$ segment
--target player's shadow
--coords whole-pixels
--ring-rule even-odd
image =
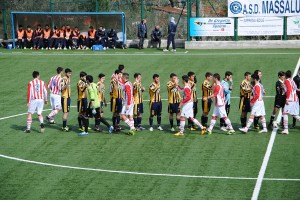
[[[17,131],[24,132],[24,129],[25,131],[27,127],[23,125],[23,126],[15,124],[14,124],[10,126],[10,128],[16,130]],[[38,132],[41,130],[38,130],[34,128],[33,127],[31,131]]]

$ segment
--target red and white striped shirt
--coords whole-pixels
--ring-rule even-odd
[[[296,91],[297,87],[294,81],[290,78],[289,78],[285,80],[286,92],[286,100],[289,102],[298,102],[298,97]]]
[[[54,94],[61,95],[61,87],[62,79],[60,74],[58,74],[52,77],[51,78],[48,84],[48,88],[49,88],[51,93]]]
[[[219,82],[215,87],[214,91],[215,103],[216,106],[221,106],[225,105],[224,89],[224,88]]]
[[[129,81],[127,81],[124,85],[124,97],[126,105],[130,105],[134,103],[133,91],[133,87],[131,82]]]
[[[39,99],[47,100],[48,97],[47,96],[48,93],[47,92],[46,86],[43,80],[35,79],[28,83],[27,97],[27,101],[29,104],[32,100]]]
[[[263,93],[264,91],[261,84],[260,83],[256,84],[253,88],[252,92],[253,94],[253,99],[251,100],[251,104],[253,104],[258,101],[262,101],[263,99]]]
[[[183,89],[181,88],[179,89],[183,90],[183,99],[181,103],[183,104],[187,103],[192,102],[191,93],[192,93],[191,88],[190,86],[186,85],[185,85]]]

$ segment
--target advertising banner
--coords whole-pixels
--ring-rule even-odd
[[[271,35],[283,35],[283,26],[284,22],[283,17],[248,17],[246,18],[239,18],[238,21],[238,35],[241,36],[252,36]]]
[[[300,35],[300,16],[296,17],[288,17],[287,20],[287,35]]]
[[[190,21],[190,36],[234,36],[234,19],[230,18],[191,18]]]
[[[267,16],[299,16],[300,14],[300,0],[228,0],[228,17],[246,17]]]

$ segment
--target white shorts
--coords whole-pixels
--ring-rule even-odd
[[[53,110],[60,109],[58,110],[62,109],[61,102],[61,95],[54,94],[50,94],[50,99],[52,110]]]
[[[227,117],[227,114],[225,109],[225,105],[221,106],[214,106],[214,108],[212,116],[215,116],[221,118]]]
[[[264,116],[266,115],[265,110],[264,101],[256,101],[252,107],[251,114],[252,115],[256,116],[256,117],[260,116]]]
[[[129,109],[127,111],[126,108],[126,104],[124,104],[122,108],[121,114],[123,114],[133,116],[134,104],[129,105]]]
[[[189,102],[185,104],[182,106],[181,116],[187,118],[194,117],[193,110],[193,102]]]
[[[36,110],[37,112],[37,114],[40,115],[42,113],[44,105],[44,100],[42,99],[34,99],[36,100],[32,100],[29,105],[28,109],[28,113],[34,114],[35,112]]]
[[[288,106],[286,103],[283,110],[284,113],[287,113],[291,115],[299,115],[299,103],[297,102],[289,102]]]

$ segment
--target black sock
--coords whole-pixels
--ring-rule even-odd
[[[296,126],[296,120],[297,119],[293,118],[293,122],[292,126]]]
[[[225,122],[223,118],[220,118],[220,125],[221,127],[225,126]]]
[[[118,119],[114,116],[112,117],[112,121],[114,128],[116,125],[116,119]]]
[[[120,115],[119,115],[115,118],[117,118],[116,122],[118,126],[120,123]]]
[[[180,119],[176,119],[177,125],[179,128],[180,124]]]
[[[153,125],[153,117],[149,117],[149,122],[151,128]]]
[[[203,116],[201,116],[201,124],[204,125],[205,125],[205,117]]]
[[[134,119],[134,127],[138,127],[138,118],[136,116]]]
[[[95,126],[99,126],[100,124],[100,120],[97,118],[95,118]]]
[[[254,117],[254,127],[257,127],[258,125],[259,117]]]
[[[270,120],[270,124],[272,124],[274,120],[275,116],[271,116]]]
[[[137,117],[137,122],[139,128],[140,126],[142,121],[142,117]]]
[[[204,122],[206,123],[204,123],[207,128],[208,118],[206,115]]]
[[[89,120],[88,118],[85,118],[83,119],[84,123],[85,132],[88,132]]]
[[[161,116],[157,116],[157,123],[159,127],[161,124]]]
[[[67,125],[67,120],[65,119],[63,119],[63,127],[64,129]]]
[[[172,119],[170,118],[169,117],[170,127],[173,128],[173,117]]]
[[[284,118],[282,116],[281,121],[281,126],[283,126],[283,124]]]
[[[189,117],[188,122],[188,128],[192,128],[193,124],[193,123]]]
[[[246,123],[247,119],[244,117],[242,117],[240,118],[241,122],[242,128],[246,127]]]
[[[109,128],[110,128],[110,126],[108,122],[102,117],[100,117],[99,120],[101,122]]]
[[[78,117],[77,120],[78,118],[78,123],[79,127],[82,127],[82,117]]]

